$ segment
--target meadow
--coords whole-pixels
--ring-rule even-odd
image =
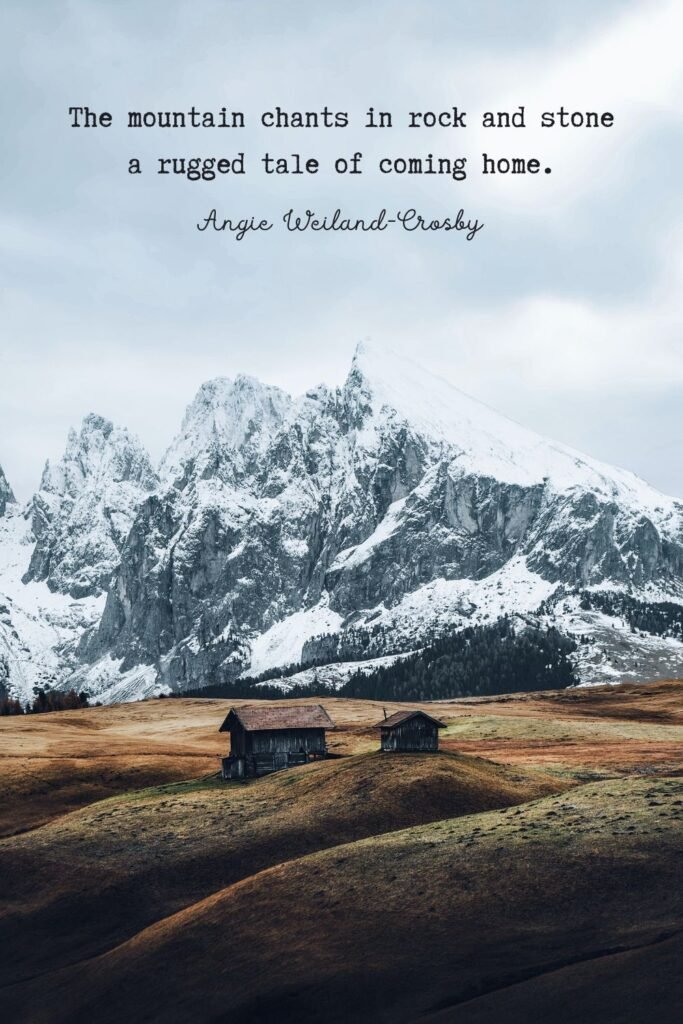
[[[19,1022],[198,1021],[408,1021],[521,1022],[539,1016],[558,1020],[641,1021],[656,1000],[658,1021],[674,1021],[683,996],[680,973],[683,897],[680,862],[683,842],[683,682],[669,682],[439,702],[425,707],[446,722],[439,754],[380,753],[374,725],[399,704],[323,698],[337,729],[328,734],[330,759],[248,782],[224,783],[217,772],[228,739],[217,731],[230,705],[210,699],[169,699],[0,720],[0,755],[5,781],[0,862],[5,897],[0,912],[0,980],[8,1019]]]

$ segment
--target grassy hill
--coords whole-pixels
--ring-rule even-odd
[[[679,1018],[682,913],[683,683],[674,682],[439,702],[427,708],[446,722],[440,755],[380,754],[374,724],[400,704],[334,699],[322,700],[338,728],[327,737],[335,758],[259,780],[226,785],[215,776],[227,739],[217,731],[228,704],[211,700],[163,700],[0,721],[0,765],[5,777],[0,854],[3,900],[0,906],[0,977],[5,1015],[15,1024],[127,1021],[199,1022],[318,1021],[455,1021],[467,1024],[525,1024],[529,1019],[640,1024],[656,1003],[658,1024]]]
[[[217,771],[228,741],[217,729],[230,707],[254,702],[199,699],[169,699],[15,718],[0,718],[0,768],[3,780],[3,800],[0,804],[0,837],[36,827],[71,810],[114,794],[165,783],[203,777]],[[446,701],[428,704],[430,711],[449,724],[440,741],[444,748],[501,762],[578,773],[594,771],[618,774],[655,770],[672,773],[683,767],[683,681],[652,683]],[[312,700],[323,704],[339,728],[327,737],[331,752],[345,755],[377,750],[378,738],[372,726],[388,713],[406,706],[399,703],[327,698]]]
[[[546,794],[565,791],[570,784],[540,772],[514,770],[479,759],[447,753],[401,756],[375,753],[315,764],[244,784],[231,785],[212,780],[165,786],[107,800],[68,815],[40,829],[4,840],[0,858],[7,895],[0,916],[0,944],[6,952],[0,965],[0,984],[87,958],[124,940],[141,928],[224,887],[280,862],[342,843],[432,821],[523,803]],[[52,939],[35,946],[36,929]]]
[[[667,955],[661,964],[657,1019],[673,1021],[683,991],[676,959],[670,955],[683,930],[683,892],[680,863],[683,784],[680,780],[630,780],[593,784],[522,806],[438,822],[362,840],[282,863],[231,886],[156,924],[104,955],[27,986],[7,990],[8,1007],[17,1019],[60,1022],[140,1020],[187,1021],[406,1021],[431,1018],[501,1022],[500,993],[513,987],[526,986],[523,1020],[544,1009],[549,1020],[562,1008],[569,966],[574,968],[574,1020],[582,1019],[577,1006],[592,1001],[596,964],[632,951],[647,959],[660,944]],[[630,981],[627,1005],[606,1020],[646,1020],[651,983]],[[559,991],[551,982],[556,973],[563,977]],[[642,1016],[633,1017],[635,998]]]

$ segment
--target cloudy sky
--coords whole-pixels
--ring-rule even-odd
[[[3,157],[0,168],[0,462],[21,498],[36,488],[44,459],[59,457],[68,427],[93,410],[137,432],[157,458],[168,444],[195,389],[209,377],[247,372],[298,393],[322,381],[342,382],[357,340],[364,338],[404,351],[467,392],[531,427],[638,473],[663,490],[683,497],[683,461],[680,456],[683,388],[683,210],[681,200],[683,70],[679,49],[683,23],[681,0],[576,0],[571,5],[535,0],[375,0],[371,3],[300,0],[170,0],[165,5],[139,0],[4,0],[0,17],[0,65]],[[487,225],[471,244],[452,234],[288,235],[280,231],[235,242],[224,234],[197,233],[195,226],[214,206],[221,216],[279,217],[290,207],[332,212],[337,205],[355,217],[414,206],[430,216],[454,215],[461,208]],[[186,110],[191,107],[245,111],[249,126],[241,131],[200,129],[131,131],[125,127],[127,110]],[[248,175],[200,183],[155,174],[158,156],[231,156],[245,151]],[[380,176],[377,158],[428,154],[468,158],[468,180]],[[278,105],[289,111],[329,108],[350,113],[348,129],[280,131],[259,126],[259,114]],[[537,118],[560,107],[614,113],[612,130],[540,130]],[[482,153],[537,157],[553,174],[486,180],[478,172]],[[322,171],[314,178],[268,178],[260,170],[259,157],[264,153],[317,157]],[[455,105],[469,112],[468,129],[407,130],[407,111],[447,110]],[[490,132],[476,126],[482,111],[515,109],[524,104],[529,128]],[[112,128],[71,129],[67,109],[82,104],[113,113]],[[352,179],[330,173],[332,159],[362,150],[364,173]],[[361,127],[369,105],[394,112],[394,129],[379,132]],[[142,160],[143,175],[127,175],[129,157]]]

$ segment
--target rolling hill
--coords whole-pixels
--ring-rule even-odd
[[[657,1020],[674,1022],[679,1008],[683,813],[683,683],[676,681],[440,702],[428,708],[446,722],[440,754],[390,755],[378,752],[375,723],[400,705],[333,698],[323,701],[337,728],[328,735],[331,759],[245,783],[223,783],[215,772],[227,740],[217,731],[228,707],[222,700],[170,699],[0,720],[0,766],[7,781],[0,858],[4,897],[0,915],[0,987],[5,1015],[16,1024],[104,1024],[108,1021],[220,1022],[350,1020],[513,1022],[545,1017],[642,1024],[657,999]]]
[[[680,860],[683,782],[643,779],[592,784],[521,806],[437,822],[341,845],[264,870],[156,923],[109,952],[48,976],[5,990],[5,1004],[15,1020],[62,1022],[138,1020],[177,1022],[349,1021],[474,1020],[499,1024],[509,989],[515,990],[518,1020],[542,1014],[569,1020],[565,1003],[569,989],[573,1015],[606,1003],[607,996],[594,987],[603,970],[628,972],[629,958],[656,971],[658,1020],[674,1022],[683,992],[676,953],[682,949],[683,913]],[[647,972],[619,987],[612,982],[607,1020],[645,1021],[651,1008],[653,981]]]

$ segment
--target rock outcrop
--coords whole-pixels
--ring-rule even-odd
[[[99,416],[91,414],[84,419],[80,432],[70,431],[64,455],[58,463],[46,465],[39,488],[31,502],[31,521],[36,542],[24,582],[45,581],[51,590],[78,598],[98,595],[106,590],[119,563],[120,552],[140,503],[156,487],[157,479],[148,454],[136,438]]]

